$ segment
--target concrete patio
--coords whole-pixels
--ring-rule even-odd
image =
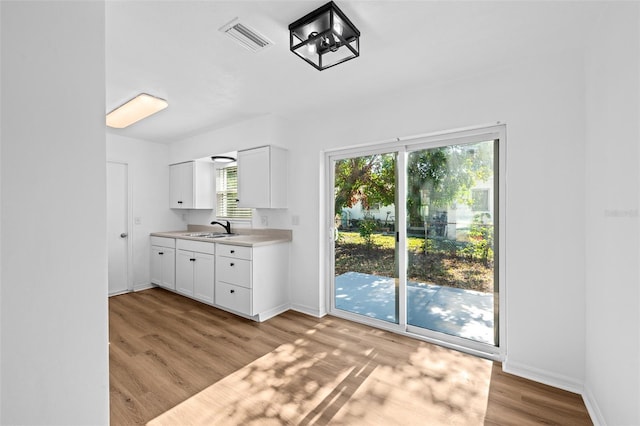
[[[493,294],[409,281],[408,285],[407,320],[408,324],[489,344],[494,344],[493,318]],[[395,279],[356,272],[348,272],[335,277],[335,298],[336,308],[382,320],[397,323],[397,316],[395,303],[396,293]]]

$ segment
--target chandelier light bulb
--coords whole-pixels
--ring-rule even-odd
[[[315,54],[317,51],[316,42],[314,42],[308,44],[308,52],[311,54]],[[308,39],[310,39],[318,35],[318,33],[314,31],[309,34]]]

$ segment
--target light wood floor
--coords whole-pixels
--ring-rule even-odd
[[[301,424],[372,425],[527,425],[531,424],[592,425],[580,396],[506,374],[499,364],[402,336],[332,317],[319,319],[294,312],[288,312],[262,323],[252,322],[160,289],[110,297],[110,387],[111,425],[255,425]]]

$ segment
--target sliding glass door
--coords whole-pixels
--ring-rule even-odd
[[[406,228],[408,272],[407,291],[407,325],[494,345],[497,341],[494,331],[495,229],[497,194],[494,177],[496,140],[448,145],[414,150],[408,153],[407,170],[407,224]]]
[[[334,195],[333,199],[335,226],[334,237],[334,265],[335,271],[334,302],[337,309],[375,319],[397,324],[399,315],[398,278],[398,255],[395,225],[396,209],[396,191],[397,153],[380,153],[334,160],[333,164],[334,180]]]
[[[377,146],[370,149],[344,150],[328,154],[326,158],[329,187],[327,224],[331,232],[329,299],[330,313],[402,333],[406,333],[492,355],[499,354],[500,340],[499,244],[501,169],[500,152],[504,142],[504,126],[497,126],[489,129],[429,137]]]

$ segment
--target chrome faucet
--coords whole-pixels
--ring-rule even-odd
[[[216,221],[212,221],[211,224],[211,225],[215,225],[216,224],[221,226],[225,228],[227,234],[231,234],[231,223],[228,221],[226,221],[226,225],[220,222]]]

